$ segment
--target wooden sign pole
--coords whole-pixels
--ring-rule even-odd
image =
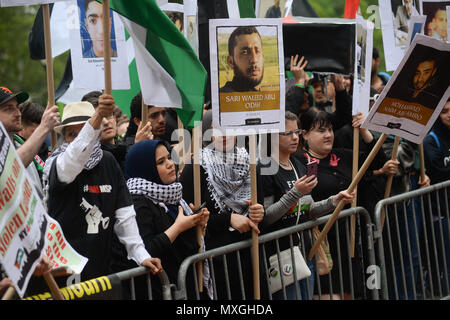
[[[355,179],[356,175],[358,171],[359,151],[359,128],[354,128],[353,141],[353,151],[352,174],[352,180]],[[354,258],[355,239],[356,227],[356,216],[352,215],[350,219],[350,253],[352,258]],[[352,204],[352,208],[356,207],[357,203],[357,186],[355,189],[355,196],[354,200]]]
[[[354,191],[357,185],[360,181],[369,167],[385,140],[387,135],[383,133],[380,137],[361,167],[353,180],[347,190],[350,194]],[[340,212],[346,204],[341,200],[335,209],[330,218],[321,232],[313,246],[310,251],[308,256],[308,260],[312,260],[317,250],[319,245],[324,241],[326,236],[334,223],[337,219]]]
[[[424,156],[423,143],[421,143],[420,145],[419,143],[419,147],[420,163],[420,180],[423,181],[424,181],[425,177],[425,163]]]
[[[45,273],[43,276],[46,282],[49,287],[52,294],[56,301],[57,300],[65,300],[64,297],[59,289],[59,288],[51,272],[47,272],[49,273]]]
[[[50,25],[50,11],[49,4],[44,4],[42,8],[43,8],[43,14],[44,36],[45,46],[46,68],[47,85],[48,99],[48,109],[56,104],[55,100],[54,77],[53,63],[52,52],[51,40]],[[56,147],[57,139],[56,132],[52,129],[51,136],[51,149],[53,152]]]
[[[111,70],[111,45],[110,47],[111,39],[110,32],[111,24],[109,4],[109,0],[103,0],[102,4],[103,4],[102,8],[103,18],[103,27],[104,61],[104,67],[105,85],[105,89],[104,93],[110,95],[112,94]]]
[[[185,164],[184,162],[185,152],[185,147],[184,130],[184,126],[181,120],[178,115],[177,119],[178,123],[178,134],[179,154],[179,172],[182,172],[183,169]]]
[[[147,124],[148,120],[148,106],[144,103],[144,99],[142,95],[141,98],[141,123],[142,121],[141,127],[143,127]]]
[[[201,123],[193,128],[193,140],[192,144],[193,148],[193,163],[194,197],[194,207],[198,209],[201,205],[201,190],[200,167],[200,155],[202,136],[202,127]],[[197,276],[199,292],[203,292],[203,266],[202,261],[198,261],[196,266],[197,268]],[[199,245],[199,253],[202,252],[202,243],[203,231],[200,226],[197,226],[197,241]]]
[[[385,199],[389,197],[391,192],[391,188],[393,180],[393,175],[389,175],[387,179],[385,191],[384,198]],[[396,160],[397,158],[398,149],[400,141],[400,137],[396,136],[394,142],[391,158],[391,160]],[[383,229],[385,217],[385,209],[383,206],[381,216],[381,230]]]
[[[260,283],[259,260],[259,252],[258,235],[255,230],[252,230],[252,244],[251,251],[253,271],[254,298],[256,300],[260,300]],[[252,205],[258,203],[257,198],[257,190],[256,167],[256,135],[254,134],[249,136],[250,175],[251,179],[251,199]]]
[[[16,292],[14,287],[9,287],[6,291],[2,297],[1,301],[2,300],[12,300],[15,294],[15,292]]]

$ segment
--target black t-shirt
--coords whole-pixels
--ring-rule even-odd
[[[296,173],[293,169],[287,170],[279,166],[278,171],[275,175],[262,175],[262,181],[265,197],[274,196],[273,202],[276,203],[283,195],[287,193],[293,188],[298,176],[298,178],[302,177],[306,171],[305,166],[293,157],[291,157],[292,165],[295,167]],[[306,222],[308,219],[306,211],[299,208],[298,201],[278,220],[269,226],[264,228],[264,232],[267,233],[293,226],[297,223],[300,224]],[[284,237],[279,241],[280,251],[290,247],[290,242],[289,237]],[[275,253],[276,251],[274,243],[267,243],[266,250],[269,256]],[[296,233],[292,235],[293,244],[295,245],[299,244],[299,239]],[[304,244],[308,247],[309,243]]]
[[[112,241],[115,221],[115,210],[132,205],[132,200],[120,168],[111,153],[104,151],[101,161],[91,170],[84,169],[71,184],[62,183],[58,180],[56,172],[56,160],[53,161],[49,177],[49,190],[48,211],[50,215],[59,222],[67,240],[78,253],[89,259],[81,275],[82,279],[89,279],[110,273],[110,265]]]

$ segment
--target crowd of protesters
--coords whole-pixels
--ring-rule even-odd
[[[171,283],[176,283],[180,264],[187,257],[198,252],[200,248],[208,250],[251,238],[251,232],[266,233],[307,221],[332,212],[341,199],[349,207],[356,195],[346,191],[352,180],[353,128],[359,128],[360,140],[360,164],[372,149],[381,134],[360,128],[365,117],[361,114],[352,116],[352,92],[344,77],[335,75],[322,80],[305,72],[306,61],[292,56],[290,68],[295,81],[286,91],[285,132],[279,133],[279,140],[270,149],[278,148],[278,157],[271,158],[269,164],[277,168],[274,175],[264,175],[260,172],[267,164],[257,165],[257,203],[251,203],[250,165],[247,144],[239,145],[234,137],[214,135],[200,150],[200,168],[201,202],[207,203],[198,213],[193,205],[195,196],[193,164],[179,166],[172,151],[177,142],[170,139],[177,126],[176,114],[172,109],[148,105],[148,122],[141,121],[142,97],[139,93],[130,103],[129,118],[116,106],[113,97],[96,91],[85,95],[81,101],[67,104],[61,116],[56,105],[44,107],[29,101],[26,92],[13,93],[5,87],[0,87],[0,118],[50,215],[60,223],[66,238],[76,251],[89,259],[81,275],[82,281],[142,265],[149,268],[158,282],[157,274],[164,268]],[[361,181],[356,202],[373,214],[376,203],[383,198],[387,176],[394,176],[392,194],[398,194],[450,179],[450,99],[445,105],[432,130],[423,142],[426,170],[425,180],[419,175],[417,145],[402,139],[396,160],[391,160],[393,138],[388,137]],[[215,274],[218,299],[225,299],[228,288],[234,300],[242,297],[238,276],[252,271],[250,250],[243,250],[239,257],[227,257],[228,270],[224,270],[223,256],[214,257],[212,266],[205,260],[203,267],[204,300],[212,298],[211,273]],[[379,57],[375,48],[373,55],[371,105],[387,83],[386,74],[378,73]],[[337,260],[338,252],[349,254],[344,242],[330,241],[331,256]],[[212,112],[205,104],[202,127],[203,133],[212,128]],[[318,162],[317,175],[306,177],[306,164],[313,160]],[[253,297],[252,277],[244,276],[245,297]],[[322,296],[331,295],[330,284],[320,277]],[[304,281],[300,281],[301,294],[298,298],[311,299],[313,290],[307,295]],[[194,279],[188,275],[188,297],[194,297]],[[346,231],[333,226],[329,233],[332,240],[337,232],[343,238]],[[58,146],[50,146],[49,135],[54,130],[58,136]],[[44,258],[35,274],[40,274],[51,267]],[[2,275],[0,294],[11,284],[6,275]],[[34,278],[30,283],[29,293],[43,288]],[[344,298],[352,290],[348,279],[343,279]],[[267,291],[265,277],[261,275],[261,292],[263,299]],[[287,299],[296,299],[294,287],[287,287]],[[139,290],[142,283],[136,283],[138,297],[146,298],[145,290]],[[339,271],[352,272],[335,267],[331,272],[337,281]],[[265,249],[267,258],[276,251],[270,244]],[[310,287],[314,287],[314,266],[308,262],[312,273]],[[161,298],[157,283],[153,285],[155,298]],[[58,277],[58,285],[65,286],[66,277]],[[225,282],[224,271],[230,276],[230,289]],[[289,242],[280,242],[280,250],[288,248]],[[410,215],[413,211],[414,202],[405,208]],[[353,265],[353,273],[357,274],[362,266]],[[197,238],[197,229],[202,232],[201,245]],[[450,249],[445,241],[448,262]],[[307,240],[306,251],[312,246]]]

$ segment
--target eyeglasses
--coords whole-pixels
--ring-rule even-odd
[[[284,132],[280,132],[279,134],[283,136],[289,136],[295,134],[299,136],[301,135],[301,129],[296,129],[296,130]]]

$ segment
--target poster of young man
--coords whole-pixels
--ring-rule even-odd
[[[210,21],[211,77],[213,120],[215,129],[247,129],[252,128],[259,132],[263,130],[284,130],[284,114],[285,100],[283,51],[281,19],[217,19]]]
[[[2,124],[0,123],[0,255],[0,263],[13,283],[17,293],[22,297],[26,290],[31,277],[42,256],[46,255],[55,267],[67,267],[67,270],[80,274],[88,259],[77,254],[65,239],[61,229],[55,220],[48,215],[23,165]]]
[[[381,27],[383,39],[383,44],[385,53],[386,67],[386,71],[394,71],[400,62],[404,54],[407,47],[407,40],[409,29],[409,21],[412,16],[419,15],[417,1],[411,0],[379,0],[379,8],[381,23]]]
[[[100,90],[104,88],[104,53],[107,44],[110,48],[111,52],[111,59],[112,89],[130,89],[130,83],[128,73],[128,62],[124,27],[117,14],[110,11],[111,26],[110,31],[111,42],[104,45],[102,4],[94,0],[76,0],[76,6],[72,3],[67,3],[67,18],[72,21],[74,27],[69,30],[71,53],[71,57],[74,87],[83,89]]]
[[[421,34],[417,34],[396,71],[387,85],[380,95],[362,127],[372,130],[402,137],[415,143],[421,143],[423,139],[433,124],[450,94],[450,47],[450,43],[444,43],[438,40]]]
[[[443,41],[448,41],[447,24],[447,18],[446,7],[450,5],[450,1],[434,0],[422,0],[422,14],[427,16],[425,24],[425,34],[436,39]]]
[[[4,7],[13,6],[35,5],[42,4],[48,4],[52,3],[66,1],[70,1],[68,0],[0,0],[0,6]]]
[[[352,114],[354,115],[360,112],[367,115],[369,110],[370,86],[373,42],[373,33],[374,25],[370,21],[364,20],[360,15],[356,15],[356,48],[355,71],[353,86]]]
[[[185,34],[185,25],[186,25],[185,21],[184,8],[183,4],[173,3],[168,3],[166,4],[160,6],[160,7],[177,27],[180,31],[181,33]]]

